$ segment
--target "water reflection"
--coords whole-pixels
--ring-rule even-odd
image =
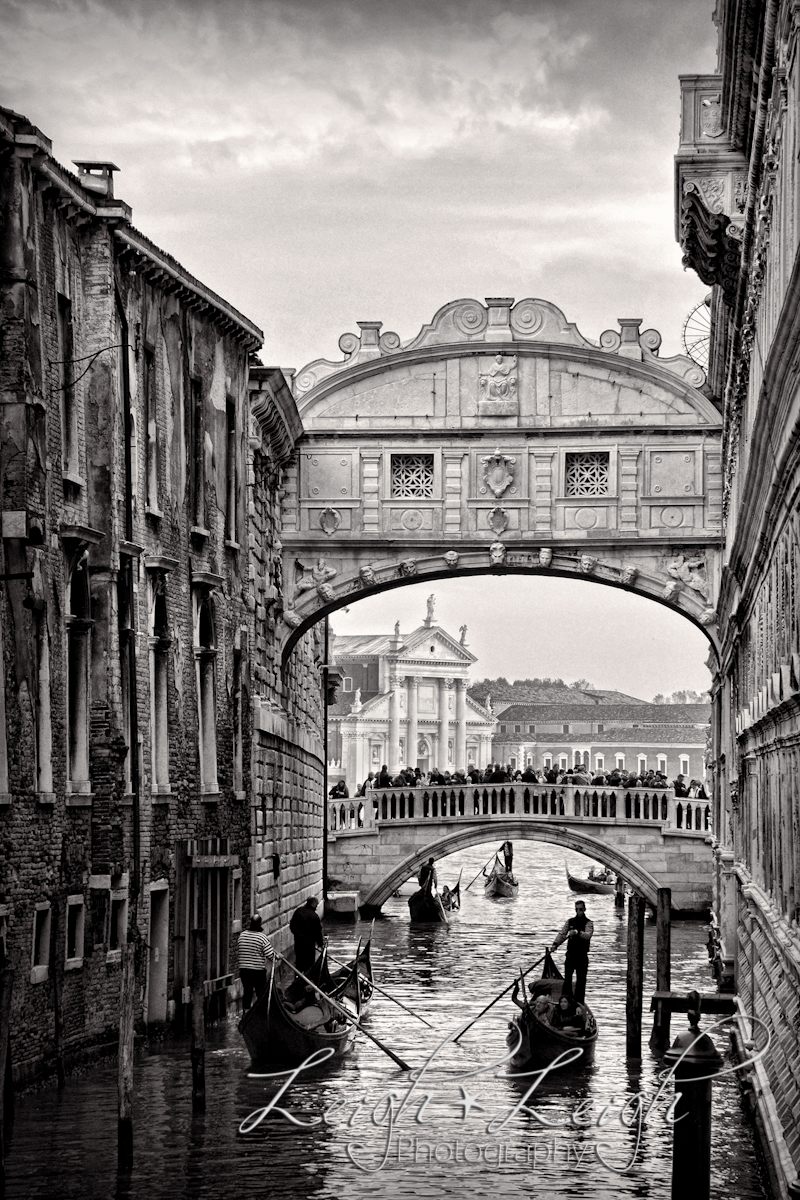
[[[611,896],[586,897],[595,927],[587,994],[600,1028],[595,1063],[543,1078],[529,1096],[532,1078],[509,1075],[508,1067],[491,1067],[509,1054],[504,1038],[514,1009],[508,995],[455,1043],[449,1038],[538,957],[573,909],[560,850],[537,843],[515,847],[515,869],[522,882],[518,900],[486,900],[478,884],[464,895],[463,908],[449,927],[410,927],[406,897],[390,900],[373,934],[379,984],[432,1024],[433,1030],[378,994],[366,1019],[370,1031],[417,1068],[438,1049],[434,1061],[415,1085],[373,1044],[360,1037],[351,1056],[299,1075],[278,1103],[297,1123],[274,1111],[244,1137],[236,1133],[243,1118],[268,1104],[281,1082],[249,1077],[250,1062],[232,1019],[210,1028],[207,1035],[207,1113],[192,1117],[188,1042],[169,1043],[136,1062],[133,1174],[116,1176],[116,1071],[109,1063],[68,1082],[63,1094],[49,1089],[20,1098],[7,1163],[9,1196],[86,1200],[227,1197],[395,1198],[436,1196],[436,1200],[481,1200],[497,1186],[555,1198],[664,1197],[670,1190],[671,1132],[662,1118],[673,1089],[642,1126],[631,1116],[639,1093],[651,1099],[657,1094],[659,1064],[647,1048],[649,1017],[646,1013],[642,1062],[626,1062],[624,1025],[626,926]],[[715,1083],[712,1193],[753,1200],[765,1196],[735,1076]],[[673,988],[711,990],[702,926],[678,922],[673,928]],[[342,959],[352,953],[362,927],[331,927],[331,951]],[[469,881],[486,859],[487,847],[476,847],[447,861]],[[645,928],[645,995],[654,989],[655,927]],[[673,1034],[685,1023],[676,1016]]]

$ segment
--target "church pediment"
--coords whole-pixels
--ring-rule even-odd
[[[470,664],[477,661],[468,649],[437,626],[416,630],[405,639],[403,648],[398,657],[398,664],[405,661],[416,664],[420,662]]]

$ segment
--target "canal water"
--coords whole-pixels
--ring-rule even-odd
[[[299,1073],[275,1102],[274,1096],[286,1079],[254,1078],[233,1016],[207,1030],[207,1113],[193,1118],[188,1042],[174,1041],[136,1061],[134,1172],[116,1175],[116,1069],[110,1062],[69,1080],[62,1093],[51,1087],[19,1097],[7,1155],[7,1195],[72,1200],[214,1198],[434,1198],[441,1200],[485,1200],[496,1188],[522,1195],[609,1200],[627,1197],[662,1199],[670,1194],[672,1131],[664,1116],[674,1091],[669,1083],[659,1091],[659,1065],[647,1048],[650,1017],[646,1012],[642,1062],[625,1061],[626,925],[611,896],[586,897],[595,926],[587,995],[600,1029],[594,1066],[548,1076],[528,1095],[533,1080],[514,1078],[503,1063],[508,1022],[516,1010],[506,996],[455,1044],[453,1036],[524,968],[535,962],[574,908],[575,895],[566,886],[563,851],[541,843],[519,843],[513,864],[521,886],[517,900],[485,899],[480,880],[463,892],[493,848],[488,845],[462,852],[438,863],[440,886],[462,876],[463,909],[448,926],[411,926],[405,897],[391,899],[374,927],[373,956],[377,982],[430,1023],[429,1027],[378,994],[364,1023],[369,1031],[422,1074],[415,1084],[374,1044],[360,1035],[349,1057]],[[714,1083],[712,1196],[732,1200],[767,1197],[736,1075],[732,1071]],[[672,930],[672,987],[678,991],[711,990],[703,924],[677,921]],[[369,925],[329,927],[331,953],[348,957]],[[646,925],[645,996],[655,988],[655,926]],[[590,860],[569,854],[573,873],[586,873]],[[685,1017],[673,1017],[673,1035],[685,1027]],[[714,1037],[725,1052],[726,1033]]]

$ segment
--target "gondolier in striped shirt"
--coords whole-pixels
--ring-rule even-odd
[[[574,998],[577,1003],[583,1003],[585,999],[585,992],[588,969],[588,958],[590,943],[593,933],[593,923],[586,917],[586,906],[584,901],[579,900],[575,902],[576,916],[568,919],[550,947],[552,953],[562,942],[567,941],[567,950],[564,965],[564,995],[573,996],[572,979],[575,974],[575,985]]]
[[[249,1010],[254,994],[258,999],[266,989],[269,965],[276,954],[268,936],[262,932],[262,918],[256,914],[250,918],[249,928],[241,933],[238,940],[239,971],[243,986],[243,1011]]]

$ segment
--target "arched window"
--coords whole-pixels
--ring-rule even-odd
[[[67,790],[73,793],[89,794],[91,790],[89,775],[89,733],[88,724],[89,702],[89,639],[92,626],[88,580],[85,559],[74,568],[70,581],[68,627],[68,707],[67,716],[68,738],[68,771]]]
[[[196,681],[198,702],[200,789],[203,794],[218,793],[217,768],[216,689],[216,658],[217,654],[212,602],[208,593],[198,597],[195,636]]]
[[[170,794],[169,756],[169,730],[168,677],[169,651],[172,643],[169,633],[167,603],[167,575],[163,568],[152,572],[150,582],[149,639],[151,691],[150,727],[151,731],[151,768],[152,790],[153,794]]]

